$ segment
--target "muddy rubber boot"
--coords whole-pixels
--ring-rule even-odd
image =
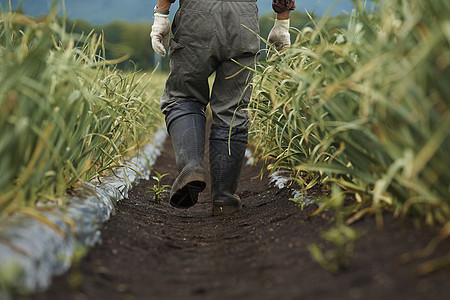
[[[234,127],[231,132],[230,136],[229,126],[217,125],[213,124],[211,128],[209,148],[211,183],[211,190],[213,206],[212,213],[214,216],[231,214],[242,209],[242,202],[239,196],[235,194],[237,188],[248,139],[247,127]]]
[[[196,204],[198,200],[198,194],[203,191],[206,186],[206,177],[203,165],[205,137],[205,117],[198,114],[187,114],[176,118],[170,123],[169,132],[171,137],[176,159],[176,163],[179,174],[173,183],[170,195],[170,204],[175,207],[180,208],[189,208]]]

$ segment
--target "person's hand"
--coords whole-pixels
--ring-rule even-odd
[[[170,26],[170,22],[167,15],[156,13],[154,15],[154,21],[150,35],[151,37],[152,47],[154,51],[158,54],[163,57],[167,54],[165,48],[169,43]]]
[[[289,19],[281,20],[276,19],[273,27],[269,34],[268,39],[269,44],[273,44],[277,51],[279,51],[286,47],[290,46],[291,45],[289,28],[290,24],[290,20]]]

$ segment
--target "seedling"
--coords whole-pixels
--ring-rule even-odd
[[[331,249],[324,252],[321,246],[315,243],[307,246],[313,259],[323,268],[333,273],[337,273],[342,270],[348,267],[352,256],[356,241],[357,241],[360,235],[356,230],[344,224],[341,224],[320,233],[323,238],[335,246]]]
[[[153,197],[155,202],[158,203],[162,201],[162,195],[167,192],[167,190],[171,188],[171,186],[169,185],[163,185],[161,181],[163,177],[167,176],[168,174],[169,173],[161,174],[156,171],[153,171],[155,175],[151,177],[157,182],[152,186],[154,187],[150,187],[148,193],[153,193],[155,197]]]
[[[308,200],[304,194],[302,192],[301,194],[296,196],[296,197],[289,198],[290,201],[294,202],[301,211],[303,211],[304,207],[308,205]]]
[[[321,246],[315,243],[308,245],[309,250],[312,257],[323,268],[333,273],[337,273],[342,270],[348,268],[356,242],[360,236],[362,234],[344,223],[344,197],[341,189],[337,185],[333,185],[331,199],[320,208],[327,207],[333,209],[335,213],[336,224],[328,230],[321,232],[321,237],[333,245],[333,248],[324,252]]]

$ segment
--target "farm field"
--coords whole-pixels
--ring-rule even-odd
[[[64,276],[57,278],[47,292],[32,296],[35,300],[56,299],[276,299],[445,299],[450,291],[448,270],[417,277],[416,272],[422,260],[407,264],[400,263],[401,255],[426,246],[432,236],[436,235],[436,229],[426,228],[417,229],[410,220],[396,220],[386,214],[383,231],[378,231],[373,217],[364,218],[353,226],[358,230],[365,233],[356,243],[350,266],[337,276],[323,269],[312,259],[308,249],[309,243],[320,243],[332,250],[332,245],[321,240],[320,233],[334,224],[333,214],[325,213],[315,217],[307,218],[317,206],[308,206],[302,211],[289,199],[291,195],[287,189],[279,189],[270,184],[267,175],[261,181],[258,177],[261,165],[243,167],[238,193],[243,200],[244,208],[241,213],[228,217],[211,217],[208,188],[200,196],[199,203],[191,209],[183,211],[173,208],[167,202],[155,203],[148,191],[155,181],[143,181],[131,191],[129,198],[118,203],[116,214],[102,228],[102,244],[94,247],[87,256]],[[170,139],[163,144],[165,150],[155,163],[154,170],[171,175],[163,178],[163,183],[169,184],[175,179],[176,169]],[[450,250],[450,243],[447,239],[432,256],[440,257]]]
[[[0,299],[213,299],[302,299],[445,299],[450,291],[450,91],[450,3],[437,0],[377,1],[369,8],[366,1],[354,0],[355,10],[347,16],[317,18],[308,14],[291,29],[292,46],[280,51],[264,47],[251,84],[252,98],[247,108],[251,121],[248,149],[254,162],[244,165],[237,194],[243,199],[244,211],[228,216],[211,217],[209,182],[197,205],[187,211],[170,207],[165,190],[177,176],[171,141],[166,134],[159,103],[167,73],[140,70],[132,58],[137,57],[147,66],[168,61],[152,59],[140,36],[126,33],[141,31],[148,25],[111,24],[118,36],[125,35],[141,41],[139,49],[112,59],[105,53],[115,45],[126,52],[132,49],[118,40],[106,45],[103,33],[85,23],[80,32],[54,12],[36,19],[17,12],[0,12]],[[282,175],[283,188],[276,186],[273,175]],[[272,22],[267,16],[260,19],[265,31]],[[209,163],[206,147],[205,166]]]

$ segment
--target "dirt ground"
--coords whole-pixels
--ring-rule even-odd
[[[47,292],[30,296],[35,300],[51,299],[216,299],[450,299],[450,269],[443,270],[423,276],[416,276],[414,272],[421,261],[408,264],[399,264],[399,256],[411,250],[425,247],[436,233],[436,229],[428,228],[416,229],[409,220],[395,220],[387,215],[384,219],[384,228],[381,232],[376,230],[374,218],[368,216],[352,226],[365,233],[358,241],[349,268],[336,276],[324,270],[311,258],[307,246],[311,243],[321,243],[320,232],[334,224],[333,214],[329,213],[307,219],[315,207],[309,206],[302,211],[292,202],[288,200],[291,195],[287,189],[280,190],[270,185],[266,176],[261,181],[258,176],[261,165],[243,167],[238,193],[243,200],[244,208],[242,212],[229,216],[211,217],[208,187],[201,195],[197,205],[187,211],[172,208],[167,202],[155,203],[147,190],[155,182],[143,181],[129,193],[129,197],[118,204],[115,215],[104,225],[102,232],[102,243],[94,246],[85,257],[64,276],[56,278]],[[176,169],[169,138],[162,153],[153,168],[161,173],[171,173],[162,181],[169,185],[176,176]],[[450,244],[448,240],[437,249],[435,256],[449,252]]]

